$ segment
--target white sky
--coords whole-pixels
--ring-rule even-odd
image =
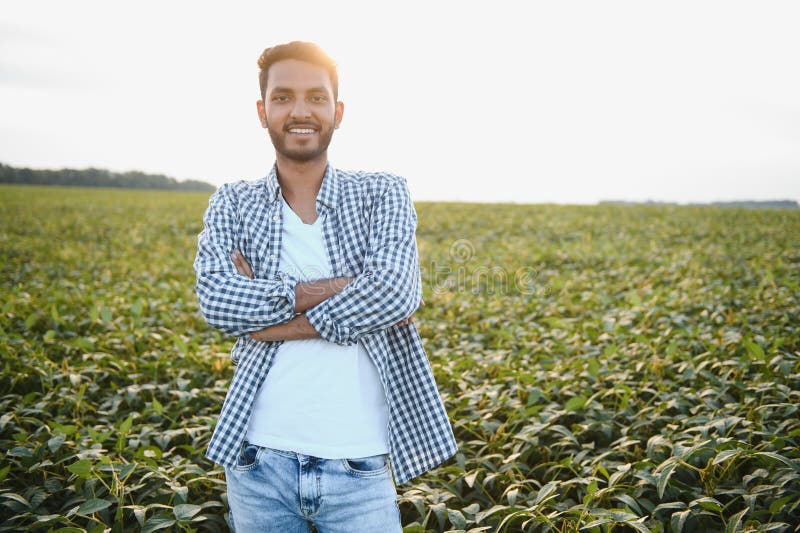
[[[257,121],[255,102],[259,98],[256,61],[264,47],[294,39],[318,41],[340,64],[340,99],[345,102],[345,116],[329,150],[329,160],[337,167],[394,171],[407,177],[415,200],[440,200],[590,203],[605,199],[655,200],[683,202],[744,199],[800,199],[800,2],[677,1],[483,2],[405,1],[392,3],[332,1],[216,3],[165,1],[109,2],[3,1],[0,25],[0,163],[41,168],[94,166],[118,171],[137,170],[216,183],[264,176],[274,158],[268,137]]]

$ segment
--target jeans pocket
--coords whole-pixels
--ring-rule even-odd
[[[349,474],[360,477],[370,477],[380,475],[388,471],[389,467],[388,460],[388,454],[381,454],[360,458],[355,458],[341,459],[345,469]]]
[[[260,447],[254,444],[250,444],[245,441],[237,458],[237,462],[233,469],[237,471],[244,471],[251,470],[257,467],[258,465]]]

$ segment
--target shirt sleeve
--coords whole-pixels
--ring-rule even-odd
[[[422,294],[418,252],[415,234],[417,218],[405,180],[399,178],[392,183],[374,208],[371,219],[369,242],[363,270],[343,291],[307,310],[305,314],[310,323],[323,339],[342,345],[354,345],[361,336],[385,329],[410,316],[418,307]]]
[[[269,326],[286,322],[294,316],[296,278],[286,273],[279,272],[269,279],[259,278],[252,279],[237,273],[230,255],[239,240],[240,222],[229,185],[224,185],[213,194],[204,217],[204,228],[198,237],[198,249],[194,265],[196,276],[196,288],[201,314],[210,325],[231,335],[242,336]]]

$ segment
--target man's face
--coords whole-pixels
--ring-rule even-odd
[[[327,149],[332,137],[334,129],[338,127],[343,113],[343,103],[334,101],[330,77],[324,68],[300,60],[286,59],[275,63],[269,68],[264,102],[257,103],[259,117],[263,127],[267,128],[278,156],[298,162],[312,161],[319,158],[327,159]]]

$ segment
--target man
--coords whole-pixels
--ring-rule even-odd
[[[444,462],[456,452],[456,444],[412,316],[421,301],[421,282],[415,235],[417,218],[404,179],[390,174],[341,171],[328,164],[327,149],[335,129],[339,127],[345,106],[339,100],[336,64],[313,43],[293,42],[266,49],[259,59],[261,99],[257,102],[258,115],[275,148],[276,162],[269,175],[260,180],[223,185],[210,199],[195,263],[200,310],[211,325],[238,337],[231,354],[237,366],[206,456],[225,467],[231,523],[237,531],[309,532],[312,523],[319,532],[401,532],[396,486]]]

